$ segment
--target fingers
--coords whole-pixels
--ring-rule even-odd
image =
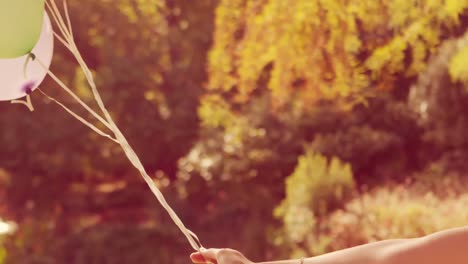
[[[198,253],[194,253],[190,255],[190,257],[193,263],[207,263],[207,259],[206,261],[205,259],[201,254],[197,252]]]
[[[191,254],[190,259],[191,257],[192,262],[201,264],[202,263],[217,263],[217,255],[220,250],[221,249],[210,249],[206,250],[202,249],[201,252],[202,253],[198,252]]]

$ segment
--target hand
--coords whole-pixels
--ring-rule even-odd
[[[201,252],[202,253],[198,252],[191,254],[190,259],[195,263],[204,263],[225,264],[255,264],[249,260],[241,253],[235,250],[229,249],[202,249]]]

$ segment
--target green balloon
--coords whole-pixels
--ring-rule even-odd
[[[39,39],[43,23],[44,11],[44,0],[0,0],[0,58],[13,58],[22,56],[30,52],[36,44]]]

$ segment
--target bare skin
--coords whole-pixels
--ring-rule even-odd
[[[305,259],[303,264],[392,264],[396,263],[401,264],[412,264],[416,263],[433,264],[464,264],[468,263],[468,226],[441,231],[421,238],[387,240],[363,245],[334,252],[315,257]],[[249,260],[238,251],[230,249],[210,249],[206,250],[202,250],[202,253],[192,253],[191,260],[195,263],[236,264],[300,264],[300,259],[266,262],[253,262]]]

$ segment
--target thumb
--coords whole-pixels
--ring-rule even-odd
[[[200,263],[198,264],[205,263],[217,263],[216,257],[217,249],[212,249],[206,250],[202,249],[201,252],[192,253],[190,256],[191,259],[193,263]]]

